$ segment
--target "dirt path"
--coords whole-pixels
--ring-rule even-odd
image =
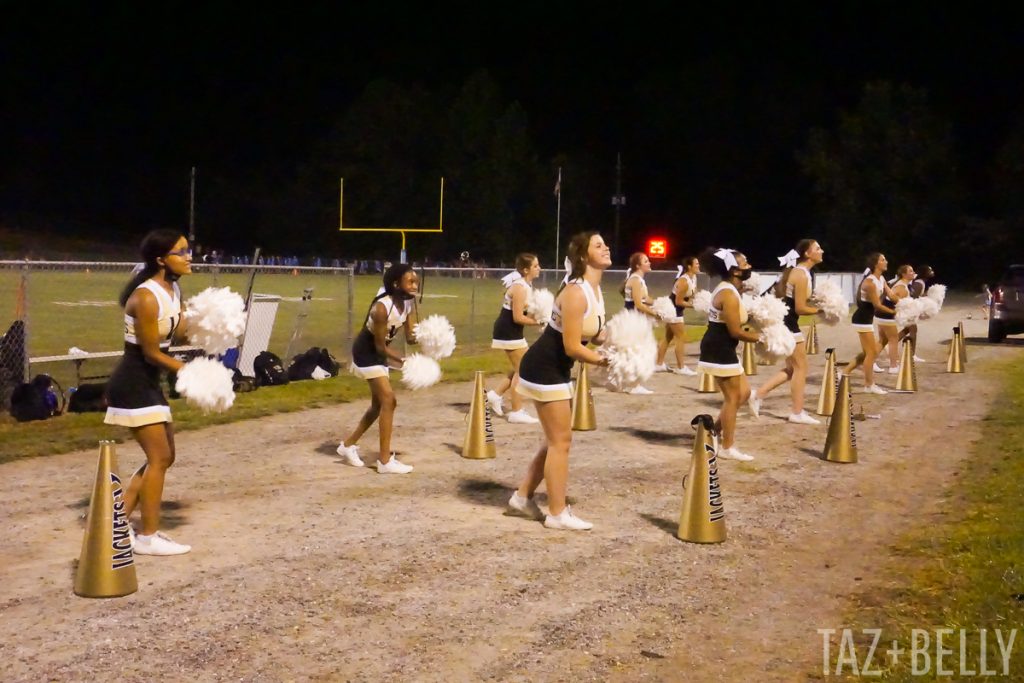
[[[917,395],[854,396],[855,405],[883,418],[856,423],[861,462],[843,467],[818,460],[827,427],[786,425],[788,390],[778,391],[767,400],[759,423],[740,417],[740,445],[758,458],[752,463],[725,462],[721,469],[729,533],[726,543],[708,546],[681,543],[674,536],[692,441],[688,420],[699,412],[717,412],[719,397],[695,393],[696,381],[662,373],[652,380],[653,397],[595,392],[600,430],[575,434],[570,491],[580,515],[596,523],[593,533],[553,533],[530,521],[501,514],[538,440],[538,427],[497,423],[498,459],[470,462],[459,457],[470,384],[400,394],[396,447],[417,471],[409,476],[384,476],[339,464],[333,447],[366,406],[353,404],[184,433],[178,439],[179,459],[167,480],[165,529],[195,549],[186,557],[137,559],[140,590],[124,599],[82,600],[70,591],[97,454],[95,450],[0,465],[0,549],[0,679],[5,680],[547,680],[782,681],[816,679],[821,673],[821,628],[840,628],[851,596],[872,584],[894,538],[913,524],[927,524],[980,428],[997,386],[985,362],[1021,352],[1019,347],[971,346],[967,374],[944,374],[947,332],[959,312],[948,307],[939,320],[924,325]],[[822,342],[849,359],[856,341],[849,327],[821,328]],[[141,452],[130,442],[117,448],[123,473],[141,463]],[[824,361],[813,355],[808,397],[812,409]],[[983,322],[967,320],[968,338],[983,336]],[[376,431],[364,438],[364,454],[375,457]],[[763,366],[754,385],[768,379]]]

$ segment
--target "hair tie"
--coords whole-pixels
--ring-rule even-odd
[[[739,267],[732,249],[722,248],[714,252],[714,256],[722,260],[728,270]]]
[[[500,279],[506,289],[514,283],[520,280],[524,279],[522,275],[518,270],[514,270]]]
[[[777,257],[780,265],[785,268],[793,268],[796,264],[799,258],[799,254],[794,249],[790,249],[788,253],[781,257]]]
[[[565,272],[565,274],[562,280],[562,285],[568,284],[569,280],[572,270],[572,264],[568,256],[566,256],[563,263]]]
[[[684,271],[684,266],[680,264],[681,265],[677,265],[676,279],[677,279],[682,276],[682,275]]]
[[[866,268],[861,276],[865,277],[869,276],[872,272],[872,268]]]

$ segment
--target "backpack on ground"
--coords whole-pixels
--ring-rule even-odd
[[[68,412],[75,413],[98,412],[104,412],[107,407],[107,403],[105,394],[106,384],[91,384],[87,383],[81,385],[76,389],[72,388],[68,404]]]
[[[42,420],[62,413],[64,406],[63,390],[49,375],[39,374],[30,382],[21,384],[15,388],[11,396],[10,413],[18,422]]]
[[[243,375],[241,371],[236,366],[233,370],[233,391],[237,393],[244,393],[254,391],[258,388],[257,381],[255,377]]]
[[[298,381],[312,379],[314,373],[319,366],[326,372],[330,373],[329,368],[322,368],[324,349],[317,347],[312,347],[306,351],[293,357],[292,361],[288,369],[288,376],[291,381]],[[323,377],[322,373],[318,376]]]
[[[284,385],[289,383],[289,378],[284,368],[280,358],[274,353],[267,351],[263,351],[258,354],[253,362],[254,372],[257,386],[269,386]]]

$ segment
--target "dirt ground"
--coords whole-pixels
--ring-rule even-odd
[[[697,393],[695,379],[660,373],[647,385],[657,393],[640,397],[594,389],[599,430],[574,434],[570,490],[576,512],[596,525],[591,533],[549,531],[539,523],[502,513],[538,442],[539,426],[496,423],[498,459],[474,462],[459,457],[471,384],[455,384],[399,394],[396,447],[416,471],[405,477],[339,465],[336,443],[366,407],[360,402],[181,434],[165,494],[165,530],[195,549],[185,557],[137,557],[138,592],[122,599],[94,600],[74,596],[72,584],[96,462],[95,450],[0,465],[0,678],[5,681],[206,680],[797,681],[821,678],[822,644],[818,628],[842,628],[853,597],[878,582],[893,540],[912,525],[929,525],[981,428],[997,387],[986,361],[1022,354],[1020,339],[1006,346],[984,345],[984,321],[966,320],[970,364],[962,376],[944,373],[949,329],[965,310],[948,305],[939,318],[922,325],[918,394],[854,395],[854,407],[882,417],[855,423],[861,462],[842,466],[820,460],[827,427],[787,425],[788,387],[766,400],[759,422],[741,413],[738,445],[757,457],[752,463],[724,462],[719,468],[728,522],[727,542],[710,546],[684,543],[674,537],[692,445],[691,417],[719,409],[719,395]],[[851,358],[857,341],[849,326],[819,327],[823,347],[837,345],[841,359]],[[825,356],[810,356],[809,408],[814,408]],[[128,442],[117,448],[122,473],[142,463],[138,446]],[[376,430],[364,437],[364,459],[376,457]],[[770,368],[760,367],[754,385],[766,381]],[[880,384],[894,386],[895,375],[883,375]]]

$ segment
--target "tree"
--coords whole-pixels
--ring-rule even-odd
[[[858,268],[867,252],[885,251],[891,263],[940,259],[952,249],[951,239],[957,234],[961,194],[953,158],[951,125],[930,110],[926,91],[906,85],[895,86],[887,82],[867,83],[858,106],[851,112],[840,112],[838,128],[832,132],[818,128],[811,130],[806,148],[797,155],[804,172],[812,179],[822,229],[821,238],[831,266]]]

